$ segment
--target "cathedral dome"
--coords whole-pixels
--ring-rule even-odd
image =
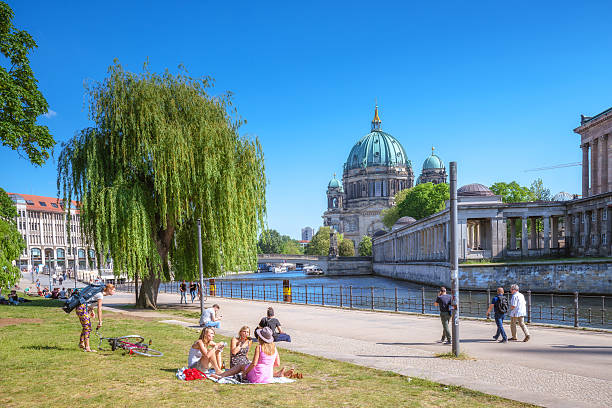
[[[432,169],[445,169],[445,167],[443,162],[440,157],[434,154],[434,149],[432,146],[432,154],[424,161],[423,166],[423,170]]]
[[[344,166],[345,170],[379,166],[391,167],[398,166],[410,167],[411,163],[407,158],[406,152],[398,140],[391,135],[382,131],[380,127],[381,122],[378,116],[377,106],[373,120],[371,132],[360,139],[352,148]]]
[[[343,189],[342,185],[340,181],[336,179],[336,176],[335,173],[333,177],[328,184],[328,188],[337,188],[341,191],[343,191]]]

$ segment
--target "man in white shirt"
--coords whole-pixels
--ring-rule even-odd
[[[526,302],[524,296],[519,291],[519,286],[516,284],[511,285],[511,290],[512,296],[510,304],[511,330],[512,336],[509,340],[513,341],[517,341],[516,332],[516,325],[518,321],[518,323],[524,333],[525,337],[523,341],[525,342],[529,341],[530,337],[529,331],[524,322],[524,316],[526,316]]]
[[[220,308],[218,304],[214,304],[213,306],[209,308],[204,310],[204,313],[200,321],[200,326],[219,328],[220,326],[220,322],[221,316],[218,312]]]

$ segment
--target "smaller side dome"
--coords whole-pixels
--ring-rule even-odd
[[[432,169],[445,169],[444,163],[440,157],[434,154],[434,147],[432,147],[432,151],[431,156],[430,156],[424,161],[423,166],[423,170]]]
[[[387,233],[383,230],[380,230],[376,231],[373,235],[374,238],[382,236],[386,234]]]
[[[400,224],[405,225],[410,224],[416,222],[416,219],[412,217],[408,216],[404,216],[399,219],[398,220],[395,224],[395,225]]]
[[[334,174],[333,178],[329,181],[328,186],[329,189],[334,188],[336,188],[340,190],[341,191],[343,191],[342,183],[338,180],[336,178],[336,174]]]
[[[565,192],[559,192],[559,193],[555,195],[552,199],[552,201],[569,201],[575,198],[574,197],[572,194]]]
[[[473,196],[494,196],[495,194],[487,187],[481,184],[477,183],[472,183],[474,184],[469,184],[461,187],[457,191],[458,196],[462,196],[466,197]]]

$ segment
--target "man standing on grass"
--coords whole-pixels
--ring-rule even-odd
[[[447,294],[445,287],[441,287],[437,298],[433,305],[439,307],[440,311],[440,316],[442,324],[443,330],[442,337],[440,342],[444,342],[446,338],[446,342],[443,344],[451,344],[451,335],[450,330],[448,324],[451,317],[451,308],[452,296]]]
[[[486,317],[489,318],[492,309],[494,308],[494,314],[495,320],[497,327],[497,331],[493,338],[496,342],[501,334],[502,339],[498,341],[501,343],[507,343],[507,336],[504,329],[503,324],[504,316],[508,309],[508,303],[506,298],[504,295],[504,290],[501,286],[497,290],[497,295],[493,298],[491,303],[486,313]]]
[[[512,337],[508,340],[516,341],[518,340],[516,336],[516,324],[518,323],[524,333],[525,337],[523,341],[524,342],[530,341],[530,335],[529,331],[524,322],[524,316],[526,316],[526,302],[523,294],[519,292],[519,286],[516,284],[511,285],[511,290],[512,296],[510,304],[511,328]]]

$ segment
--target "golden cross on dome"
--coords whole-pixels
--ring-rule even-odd
[[[432,149],[432,157],[434,155],[434,151],[435,149],[433,145],[431,149]]]

